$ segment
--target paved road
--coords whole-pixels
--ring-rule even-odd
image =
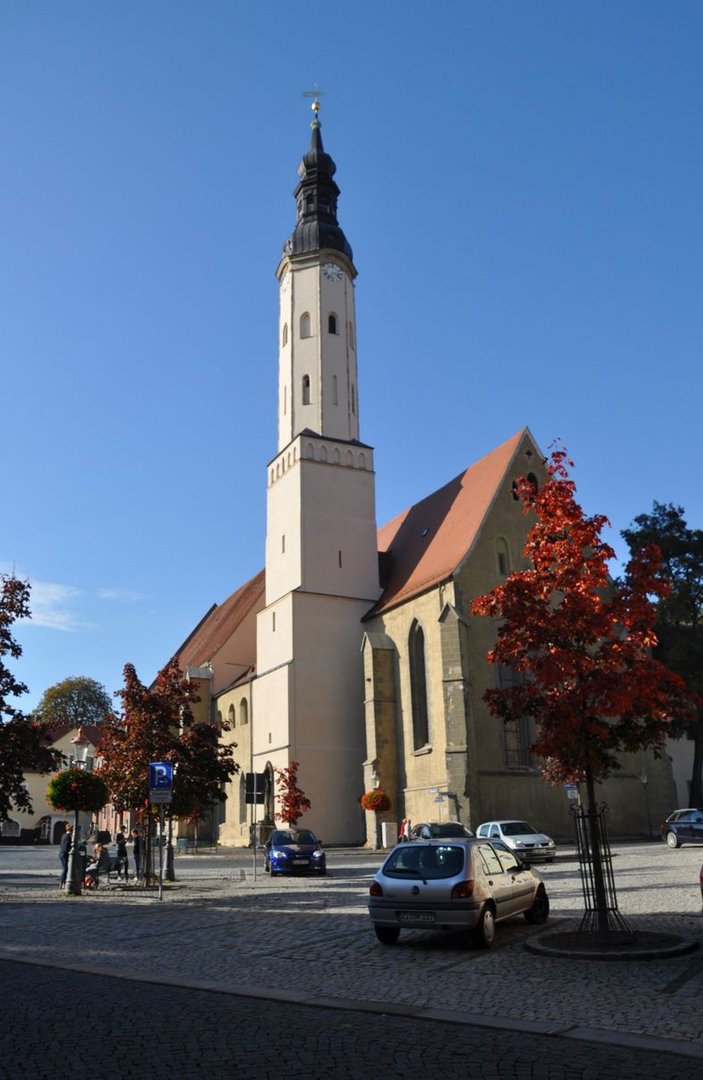
[[[499,926],[494,950],[474,950],[464,937],[417,931],[404,932],[399,945],[390,949],[376,943],[366,909],[367,887],[380,856],[366,852],[329,852],[330,875],[322,880],[253,878],[250,852],[180,857],[176,863],[178,881],[166,890],[162,903],[144,889],[113,887],[77,899],[58,892],[55,850],[15,852],[0,848],[0,961],[25,961],[25,979],[39,981],[40,991],[21,1001],[11,989],[4,988],[5,1038],[25,1042],[26,1022],[50,1033],[56,1015],[63,1023],[75,992],[98,976],[100,992],[81,990],[80,1030],[89,1040],[95,1012],[109,1021],[114,1008],[100,1005],[103,989],[112,986],[128,1032],[144,1023],[144,1040],[174,1048],[169,1075],[192,1043],[202,1055],[212,1047],[236,1060],[265,1042],[292,1056],[271,1065],[284,1080],[288,1076],[354,1076],[356,1044],[368,1044],[385,1070],[385,1047],[404,1046],[405,1032],[418,1030],[412,1053],[424,1067],[423,1040],[437,1053],[468,1055],[472,1074],[480,1064],[485,1076],[608,1076],[609,1061],[618,1063],[613,1076],[639,1075],[653,1052],[657,1058],[657,1077],[703,1075],[703,950],[676,959],[614,963],[529,956],[523,947],[528,936],[543,932],[517,918]],[[614,852],[620,908],[636,929],[673,932],[703,944],[699,871],[703,847],[672,851],[661,843],[623,846]],[[567,852],[542,872],[552,901],[551,929],[570,929],[583,911],[578,867]],[[299,1022],[334,1068],[311,1073],[305,1045],[289,1041]],[[178,1002],[197,1001],[198,1023],[184,1024]],[[148,1001],[168,1000],[174,1006],[152,1008]],[[543,1072],[545,1046],[554,1072]],[[225,1020],[208,1028],[208,1012]],[[638,1063],[632,1074],[622,1070],[628,1060]],[[46,1071],[26,1076],[58,1075],[47,1064]],[[595,1062],[595,1071],[573,1073]],[[443,1068],[457,1062],[439,1057]],[[198,1031],[210,1031],[203,1044]],[[232,1075],[269,1075],[244,1071]]]
[[[660,1080],[700,1080],[702,1061],[680,1055],[571,1041],[562,1037],[549,1037],[342,1008],[331,1010],[210,992],[147,984],[11,962],[0,962],[0,974],[6,1018],[0,1033],[0,1077],[10,1080],[48,1080],[152,1078],[194,1077],[287,1080],[395,1078],[465,1076],[495,1080],[638,1080],[647,1075]]]

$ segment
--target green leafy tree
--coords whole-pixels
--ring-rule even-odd
[[[691,781],[690,802],[691,806],[703,806],[703,530],[689,528],[682,507],[655,502],[651,513],[637,516],[631,528],[621,532],[634,555],[649,545],[656,545],[661,554],[662,568],[670,586],[669,594],[657,600],[655,629],[658,641],[654,651],[659,659],[683,678],[689,690],[696,696],[698,707],[692,721],[684,725],[683,733],[693,740],[694,748]]]
[[[29,602],[30,586],[13,575],[0,575],[0,820],[7,820],[12,807],[31,812],[32,805],[24,780],[26,772],[49,773],[58,766],[61,755],[49,746],[47,726],[24,715],[12,701],[28,691],[26,685],[15,678],[2,659],[7,655],[16,659],[22,655],[22,648],[13,637],[12,628],[16,620],[30,617]]]
[[[279,807],[278,817],[291,827],[295,826],[302,815],[311,809],[311,801],[297,785],[297,774],[300,764],[296,761],[291,761],[288,766],[276,770],[276,776],[278,784],[278,790],[276,796],[276,801]]]
[[[54,725],[68,725],[73,728],[82,725],[100,725],[113,710],[113,703],[105,689],[100,683],[88,677],[81,676],[68,678],[48,688],[44,693],[34,712],[35,719]]]
[[[625,580],[614,583],[607,569],[615,553],[600,535],[608,520],[602,515],[587,517],[576,499],[565,450],[555,449],[548,465],[549,477],[538,493],[526,479],[519,486],[525,512],[535,517],[524,551],[532,569],[512,573],[505,582],[474,602],[472,613],[499,619],[497,643],[487,659],[514,671],[513,686],[486,691],[490,711],[505,722],[533,718],[537,730],[532,752],[544,759],[544,776],[554,782],[585,782],[599,931],[610,929],[597,813],[596,784],[620,767],[619,754],[649,747],[659,754],[673,725],[691,716],[691,703],[681,679],[653,657],[655,611],[650,596],[664,597],[669,589],[660,572],[658,551],[650,545],[643,546],[629,563]]]

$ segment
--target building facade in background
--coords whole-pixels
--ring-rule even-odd
[[[270,825],[275,817],[276,769],[299,761],[298,783],[313,803],[303,822],[330,844],[375,843],[377,823],[360,809],[362,792],[380,786],[391,798],[387,822],[458,819],[473,827],[485,819],[519,817],[560,838],[573,836],[566,790],[544,784],[529,749],[534,735],[527,723],[504,725],[490,715],[483,701],[484,690],[510,679],[510,674],[485,660],[497,630],[490,620],[470,616],[471,601],[526,564],[522,554],[529,524],[514,488],[518,476],[544,481],[543,456],[525,427],[468,469],[381,528],[376,526],[373,449],[361,439],[353,256],[337,217],[336,165],[324,149],[316,110],[310,147],[300,163],[295,228],[284,247],[277,271],[279,290],[278,447],[267,469],[267,529],[265,569],[209,611],[176,653],[184,672],[199,685],[201,699],[195,713],[227,719],[241,772],[229,785],[212,830],[221,843],[246,844],[250,839],[252,807],[245,803],[244,772],[264,773],[266,796],[256,816]],[[669,760],[642,753],[624,758],[621,773],[602,788],[616,835],[645,837],[677,802]]]

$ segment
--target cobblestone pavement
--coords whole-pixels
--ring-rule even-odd
[[[544,931],[517,919],[499,926],[493,951],[476,951],[460,937],[419,931],[403,933],[399,946],[388,948],[377,944],[366,910],[367,885],[380,857],[372,853],[331,851],[329,876],[320,880],[252,878],[251,855],[228,852],[213,858],[186,856],[176,859],[177,883],[165,889],[163,902],[137,888],[112,887],[81,898],[66,897],[56,889],[56,872],[4,873],[0,855],[0,957],[134,980],[249,997],[283,1002],[316,1007],[347,1007],[367,1012],[361,1026],[370,1025],[380,1009],[407,1021],[434,1020],[481,1025],[502,1041],[508,1032],[543,1033],[589,1043],[588,1056],[596,1043],[686,1055],[700,1067],[703,1060],[703,950],[672,959],[615,963],[534,956],[524,951],[526,936]],[[698,877],[703,847],[687,847],[673,852],[661,843],[615,848],[615,864],[620,910],[635,928],[674,933],[701,944],[703,935]],[[567,853],[542,871],[552,902],[551,930],[576,926],[583,906],[576,862]],[[481,1075],[530,1076],[544,1074],[519,1071]],[[330,1008],[319,1022],[328,1027],[334,1014]]]
[[[168,986],[132,983],[127,993],[122,979],[0,961],[0,972],[5,1002],[12,1002],[11,1019],[0,1030],[0,1080],[72,1080],[79,1075],[104,1080],[150,1077],[154,1080],[197,1077],[269,1080],[364,1080],[379,1075],[390,1080],[420,1076],[466,1076],[496,1080],[638,1080],[647,1075],[662,1080],[699,1080],[701,1060],[659,1051],[577,1043],[565,1038],[491,1029],[441,1021],[419,1023],[410,1017],[345,1009],[327,1009]],[[39,1004],[50,995],[54,1008],[46,1009]]]

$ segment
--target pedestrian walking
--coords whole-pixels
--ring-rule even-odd
[[[405,830],[406,823],[406,820],[407,819],[403,818],[400,825],[398,836],[398,841],[403,843],[406,839]]]
[[[142,852],[142,840],[139,827],[136,825],[132,831],[133,843],[133,854],[135,865],[135,875],[136,879],[139,879],[141,866]]]
[[[122,829],[118,829],[115,839],[116,845],[116,862],[118,874],[124,872],[125,882],[128,880],[128,864],[127,841]]]
[[[66,884],[68,868],[68,861],[72,843],[73,825],[67,824],[64,832],[61,838],[59,848],[59,860],[61,869],[59,889],[64,889]]]
[[[409,841],[411,837],[411,819],[404,819],[403,828],[403,833],[405,841]]]

